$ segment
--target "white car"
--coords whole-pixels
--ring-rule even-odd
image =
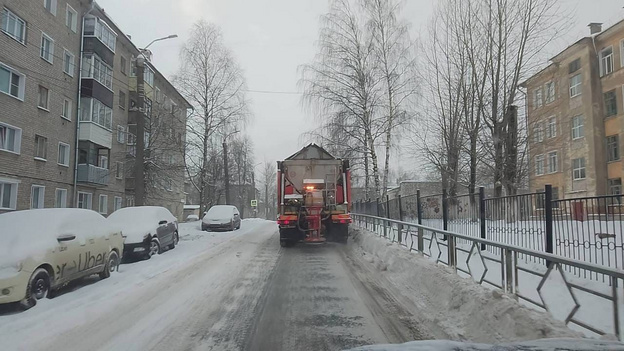
[[[211,207],[209,211],[205,213],[205,214],[202,220],[201,230],[226,230],[233,231],[241,228],[241,219],[239,211],[235,206],[229,205],[216,205]]]
[[[120,230],[109,224],[103,216],[94,211],[82,209],[65,208],[61,209],[40,209],[9,212],[0,215],[0,281],[0,303],[19,302],[25,309],[35,305],[36,301],[51,295],[52,291],[71,281],[94,274],[99,274],[102,279],[107,278],[119,263],[123,249],[123,238]]]

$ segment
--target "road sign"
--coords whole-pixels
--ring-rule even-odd
[[[258,200],[251,200],[251,207],[257,207]]]

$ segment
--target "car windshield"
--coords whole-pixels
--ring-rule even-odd
[[[0,350],[246,350],[575,349],[624,349],[624,145],[624,17],[623,0],[0,0]]]

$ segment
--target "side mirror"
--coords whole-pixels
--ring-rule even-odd
[[[57,237],[57,241],[60,242],[70,241],[75,239],[76,237],[75,235],[69,234],[65,234]]]
[[[159,225],[167,224],[167,221],[165,220],[161,220],[159,223]]]

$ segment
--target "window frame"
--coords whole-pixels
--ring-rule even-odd
[[[545,169],[545,163],[544,154],[540,154],[535,156],[535,175],[538,176],[544,175]],[[541,164],[541,173],[539,166],[537,166]]]
[[[63,101],[61,114],[61,118],[66,119],[64,120],[72,121],[71,114],[72,116],[73,110],[73,100],[70,99],[64,96]],[[68,111],[66,111],[66,105],[69,106]]]
[[[123,198],[119,196],[114,196],[113,212],[114,212],[122,208],[123,206]]]
[[[97,99],[92,97],[81,97],[82,112],[79,117],[79,122],[86,122],[93,123],[109,131],[113,131],[112,127],[113,115],[113,109],[105,105]],[[104,109],[104,124],[101,124],[99,119],[94,121],[94,107],[97,101]],[[108,112],[110,112],[110,120],[107,116]],[[88,117],[88,119],[84,117]],[[99,117],[99,111],[98,114]]]
[[[0,177],[0,210],[17,210],[17,197],[19,188],[20,180]],[[10,198],[8,199],[9,207],[3,207],[4,199],[4,186],[8,183],[11,187]]]
[[[619,147],[619,134],[614,134],[612,135],[608,135],[605,139],[606,143],[607,157],[607,162],[614,162],[619,161],[621,157]],[[611,138],[615,138],[615,148],[613,149],[616,152],[612,155],[612,151],[611,147],[613,146],[613,142],[609,139]],[[611,156],[616,156],[613,158]]]
[[[614,57],[613,46],[611,45],[602,49],[599,53],[600,78],[606,76],[610,74],[614,71]],[[604,61],[608,61],[610,64],[610,71],[607,72],[606,66]],[[607,51],[608,50],[612,51],[609,55],[603,56],[603,53]]]
[[[559,151],[555,150],[547,153],[548,167],[547,165],[548,170],[547,174],[551,174],[556,173],[559,171],[558,162],[558,152]],[[552,159],[551,155],[554,155],[555,163],[554,161],[555,166],[553,171],[552,163]]]
[[[26,45],[26,34],[27,24],[25,20],[20,17],[14,12],[10,10],[6,7],[3,7],[3,13],[6,12],[6,18],[8,18],[12,15],[13,18],[14,16],[15,24],[12,32],[8,26],[9,22],[7,21],[6,27],[7,25],[6,31],[3,24],[0,30],[1,31],[10,37],[23,45]],[[22,26],[21,29],[21,39],[14,34],[16,27],[19,22]]]
[[[64,47],[63,64],[63,72],[71,77],[74,77],[76,68],[75,61],[75,55],[70,51],[65,48]],[[67,61],[66,62],[68,55],[71,59],[70,66],[70,72],[66,71]]]
[[[71,148],[69,144],[62,142],[59,141],[57,150],[58,150],[57,160],[57,164],[61,166],[68,167],[70,166]],[[66,149],[64,157],[65,157],[67,162],[66,164],[62,163],[61,162],[61,147],[66,147]]]
[[[124,163],[120,161],[116,161],[115,164],[115,178],[118,179],[123,179],[124,171]],[[121,168],[120,166],[121,164]]]
[[[555,81],[551,80],[551,81],[545,83],[544,85],[544,89],[545,93],[544,100],[545,104],[549,104],[555,101],[555,96],[556,92],[555,87]],[[549,95],[550,87],[552,87],[552,95]]]
[[[608,118],[610,117],[617,116],[618,112],[617,101],[616,89],[611,90],[603,93],[604,118]],[[608,100],[612,101],[612,105],[607,105],[607,95],[609,95],[610,99]],[[614,110],[609,110],[609,106],[614,106]]]
[[[47,3],[48,0],[43,0],[43,5],[46,10],[54,16],[58,15],[57,14],[57,9],[58,3],[57,5],[57,0],[49,0],[50,4],[50,8],[48,8],[46,3]]]
[[[581,158],[572,159],[572,177],[573,181],[582,180],[586,179],[586,165],[585,158],[583,157],[579,157]],[[577,161],[582,161],[582,165],[577,166],[574,162]],[[579,177],[576,176],[577,172],[579,173]],[[582,171],[582,177],[580,177],[581,173]]]
[[[584,137],[584,116],[582,115],[576,115],[578,116],[573,116],[571,120],[571,126],[572,126],[571,130],[571,134],[572,140],[576,140],[580,139]],[[574,122],[576,118],[579,118],[581,123],[575,127]],[[580,130],[579,135],[575,137],[575,130]]]
[[[105,87],[109,90],[114,93],[113,88],[113,68],[103,61],[100,56],[95,53],[84,54],[83,59],[83,66],[82,79],[92,79],[98,81],[101,85]],[[95,74],[95,70],[96,66],[100,75],[96,77]]]
[[[118,107],[119,107],[124,110],[126,109],[126,94],[124,91],[120,90],[119,89],[118,100]],[[123,104],[122,101],[122,95],[123,97]]]
[[[4,122],[0,122],[0,126],[5,128],[6,129],[10,129],[14,130],[14,139],[13,137],[14,143],[14,150],[9,150],[8,148],[4,148],[2,144],[0,144],[0,151],[7,152],[19,155],[21,154],[21,148],[22,136],[23,134],[22,129],[5,123]]]
[[[76,206],[76,208],[79,208],[91,210],[92,209],[93,193],[86,192],[82,191],[78,191],[77,199],[78,199]],[[87,204],[89,206],[87,207],[81,207],[80,205],[82,201],[83,205],[85,203],[84,198],[81,202],[81,195],[86,195],[88,200],[89,200]]]
[[[582,73],[579,73],[574,75],[569,78],[569,88],[570,98],[578,97],[578,96],[582,95]],[[572,80],[577,77],[579,77],[579,81],[578,84],[572,85]],[[578,88],[578,92],[575,94],[572,93],[573,90],[577,91]],[[580,88],[577,87],[581,86],[580,87]]]
[[[98,197],[98,213],[104,215],[108,214],[108,195],[104,194],[100,194]],[[104,204],[104,211],[102,211],[102,206]],[[104,200],[104,203],[101,201]]]
[[[126,142],[126,130],[124,126],[122,125],[117,125],[117,142],[121,144],[125,144]],[[121,135],[121,139],[120,137]]]
[[[32,184],[31,186],[30,205],[30,209],[41,209],[45,208],[45,186],[36,184]],[[37,200],[37,207],[34,207],[34,200],[35,188],[40,189],[41,189],[38,194],[41,196]]]
[[[7,65],[0,62],[0,67],[9,73],[8,91],[6,92],[0,89],[0,93],[10,96],[23,102],[25,95],[25,80],[26,76],[17,70]],[[16,96],[11,93],[12,89],[11,89],[14,85],[13,79],[15,74],[18,78],[18,88],[17,86],[18,91]]]
[[[127,76],[127,60],[125,56],[121,55],[120,56],[120,72],[125,76]]]
[[[534,126],[533,131],[533,139],[534,143],[539,143],[543,142],[544,138],[544,132],[542,123],[538,123]]]
[[[622,195],[622,179],[620,178],[609,178],[607,183],[609,195]],[[613,188],[615,187],[619,188],[619,191],[616,193],[613,192]],[[619,184],[612,184],[615,180],[619,181]]]
[[[38,85],[38,103],[37,107],[42,110],[47,111],[45,112],[50,112],[49,108],[50,102],[50,89],[42,85]],[[42,87],[46,92],[46,97],[45,106],[41,106],[42,98]]]
[[[538,86],[533,92],[533,109],[535,109],[539,108],[543,106],[543,91],[542,86]]]
[[[66,18],[65,23],[67,27],[75,33],[77,33],[77,28],[78,14],[76,10],[71,6],[69,4],[66,4]],[[72,23],[68,23],[69,18],[68,14],[72,12],[73,19]]]
[[[54,60],[54,40],[48,35],[44,32],[42,31],[40,47],[40,57],[50,64],[53,64]],[[50,42],[48,54],[49,55],[49,59],[45,57],[44,56],[44,39],[46,39]]]
[[[35,147],[34,158],[37,160],[43,161],[47,161],[47,147],[48,141],[47,137],[37,134],[35,134]],[[41,140],[41,138],[44,142],[43,153],[44,153],[43,157],[39,156],[39,145],[38,140]]]
[[[55,191],[55,197],[54,208],[67,208],[67,196],[68,192],[67,189],[61,188],[56,188]],[[64,195],[60,198],[62,203],[60,207],[58,203],[59,201],[59,193],[63,194]]]

